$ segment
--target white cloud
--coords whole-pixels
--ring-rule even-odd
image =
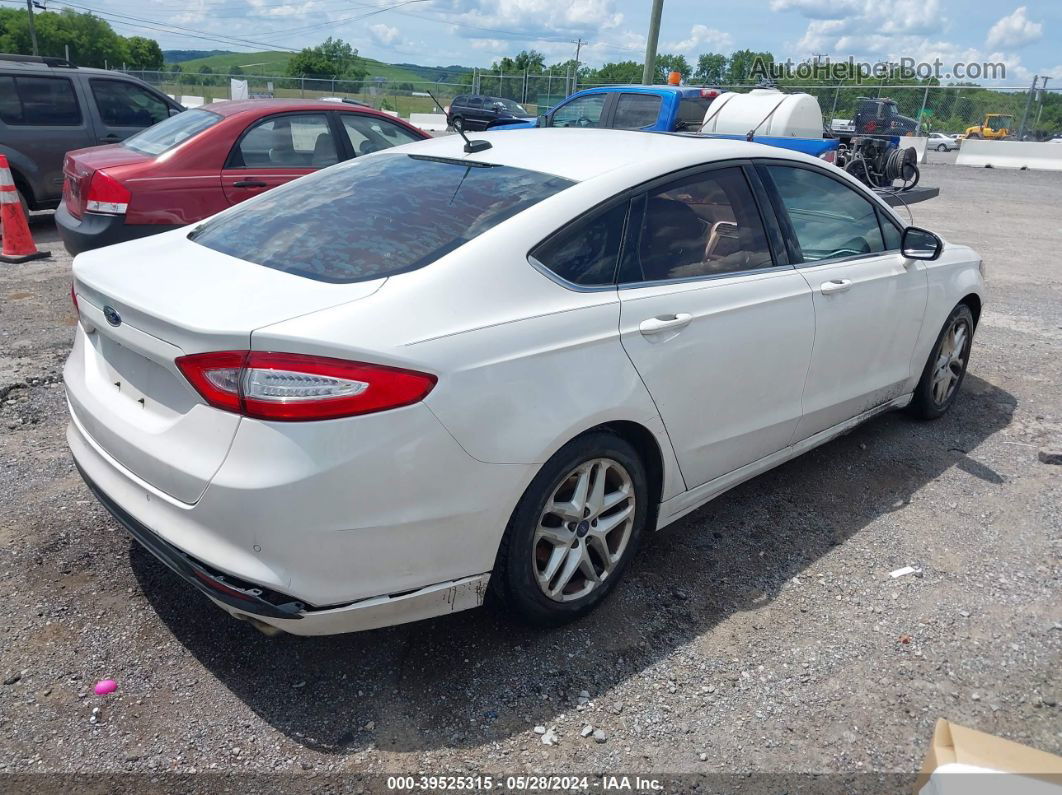
[[[400,36],[400,32],[398,28],[381,23],[370,25],[369,30],[370,36],[375,43],[383,47],[387,47],[397,42]]]
[[[581,37],[587,38],[618,27],[623,22],[623,15],[616,8],[616,0],[568,0],[564,3],[553,0],[434,0],[426,9],[443,12],[450,20],[463,26],[454,30],[459,36],[475,39],[502,37],[534,42],[540,38]]]
[[[770,7],[774,11],[797,11],[807,18],[816,19],[831,19],[836,18],[843,14],[860,13],[864,7],[862,0],[772,0]]]
[[[733,40],[730,34],[701,24],[696,24],[691,27],[689,36],[684,39],[667,44],[665,48],[669,51],[685,54],[697,54],[707,48],[713,51],[730,51],[733,46]]]
[[[988,32],[986,43],[988,47],[1019,47],[1037,40],[1043,36],[1043,24],[1027,19],[1025,6],[1019,6],[1010,14],[997,21]]]

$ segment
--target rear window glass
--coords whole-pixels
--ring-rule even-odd
[[[705,98],[684,98],[680,100],[677,121],[677,129],[699,131],[707,111],[711,103],[711,99]]]
[[[523,169],[409,155],[383,155],[355,159],[292,182],[246,202],[204,223],[189,235],[192,240],[211,249],[265,266],[320,281],[343,283],[375,279],[420,268],[436,260],[498,224],[573,184],[570,180]]]
[[[221,120],[221,116],[212,112],[198,109],[190,109],[168,118],[128,138],[123,142],[124,146],[142,154],[154,156],[166,151],[201,132]]]

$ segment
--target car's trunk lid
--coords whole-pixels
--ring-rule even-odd
[[[385,280],[338,285],[318,282],[239,260],[192,243],[179,231],[80,255],[74,265],[75,289],[86,334],[79,334],[67,373],[67,390],[76,421],[105,452],[141,479],[184,503],[195,503],[223,461],[241,417],[206,405],[173,363],[181,355],[211,351],[249,349],[251,333],[257,328],[372,295]]]
[[[154,158],[118,144],[104,146],[93,147],[76,150],[67,153],[64,159],[63,173],[64,179],[63,200],[67,208],[74,217],[79,218],[83,217],[92,175],[99,170],[112,167],[137,164]]]

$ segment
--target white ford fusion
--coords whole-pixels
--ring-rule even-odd
[[[468,155],[455,135],[351,160],[267,193],[195,226],[78,256],[73,268],[79,326],[64,376],[71,413],[68,442],[87,484],[124,527],[163,562],[228,612],[266,630],[322,635],[399,623],[478,606],[490,596],[533,623],[555,623],[585,614],[607,596],[637,553],[640,540],[740,482],[822,443],[881,412],[906,406],[917,418],[940,417],[954,402],[964,376],[985,291],[978,254],[904,223],[884,202],[835,167],[795,153],[750,143],[614,131],[533,130],[483,135],[494,146]]]

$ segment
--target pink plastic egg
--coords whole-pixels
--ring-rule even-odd
[[[96,695],[104,695],[112,693],[117,690],[117,684],[114,680],[108,679],[99,681],[95,686],[94,691]]]

